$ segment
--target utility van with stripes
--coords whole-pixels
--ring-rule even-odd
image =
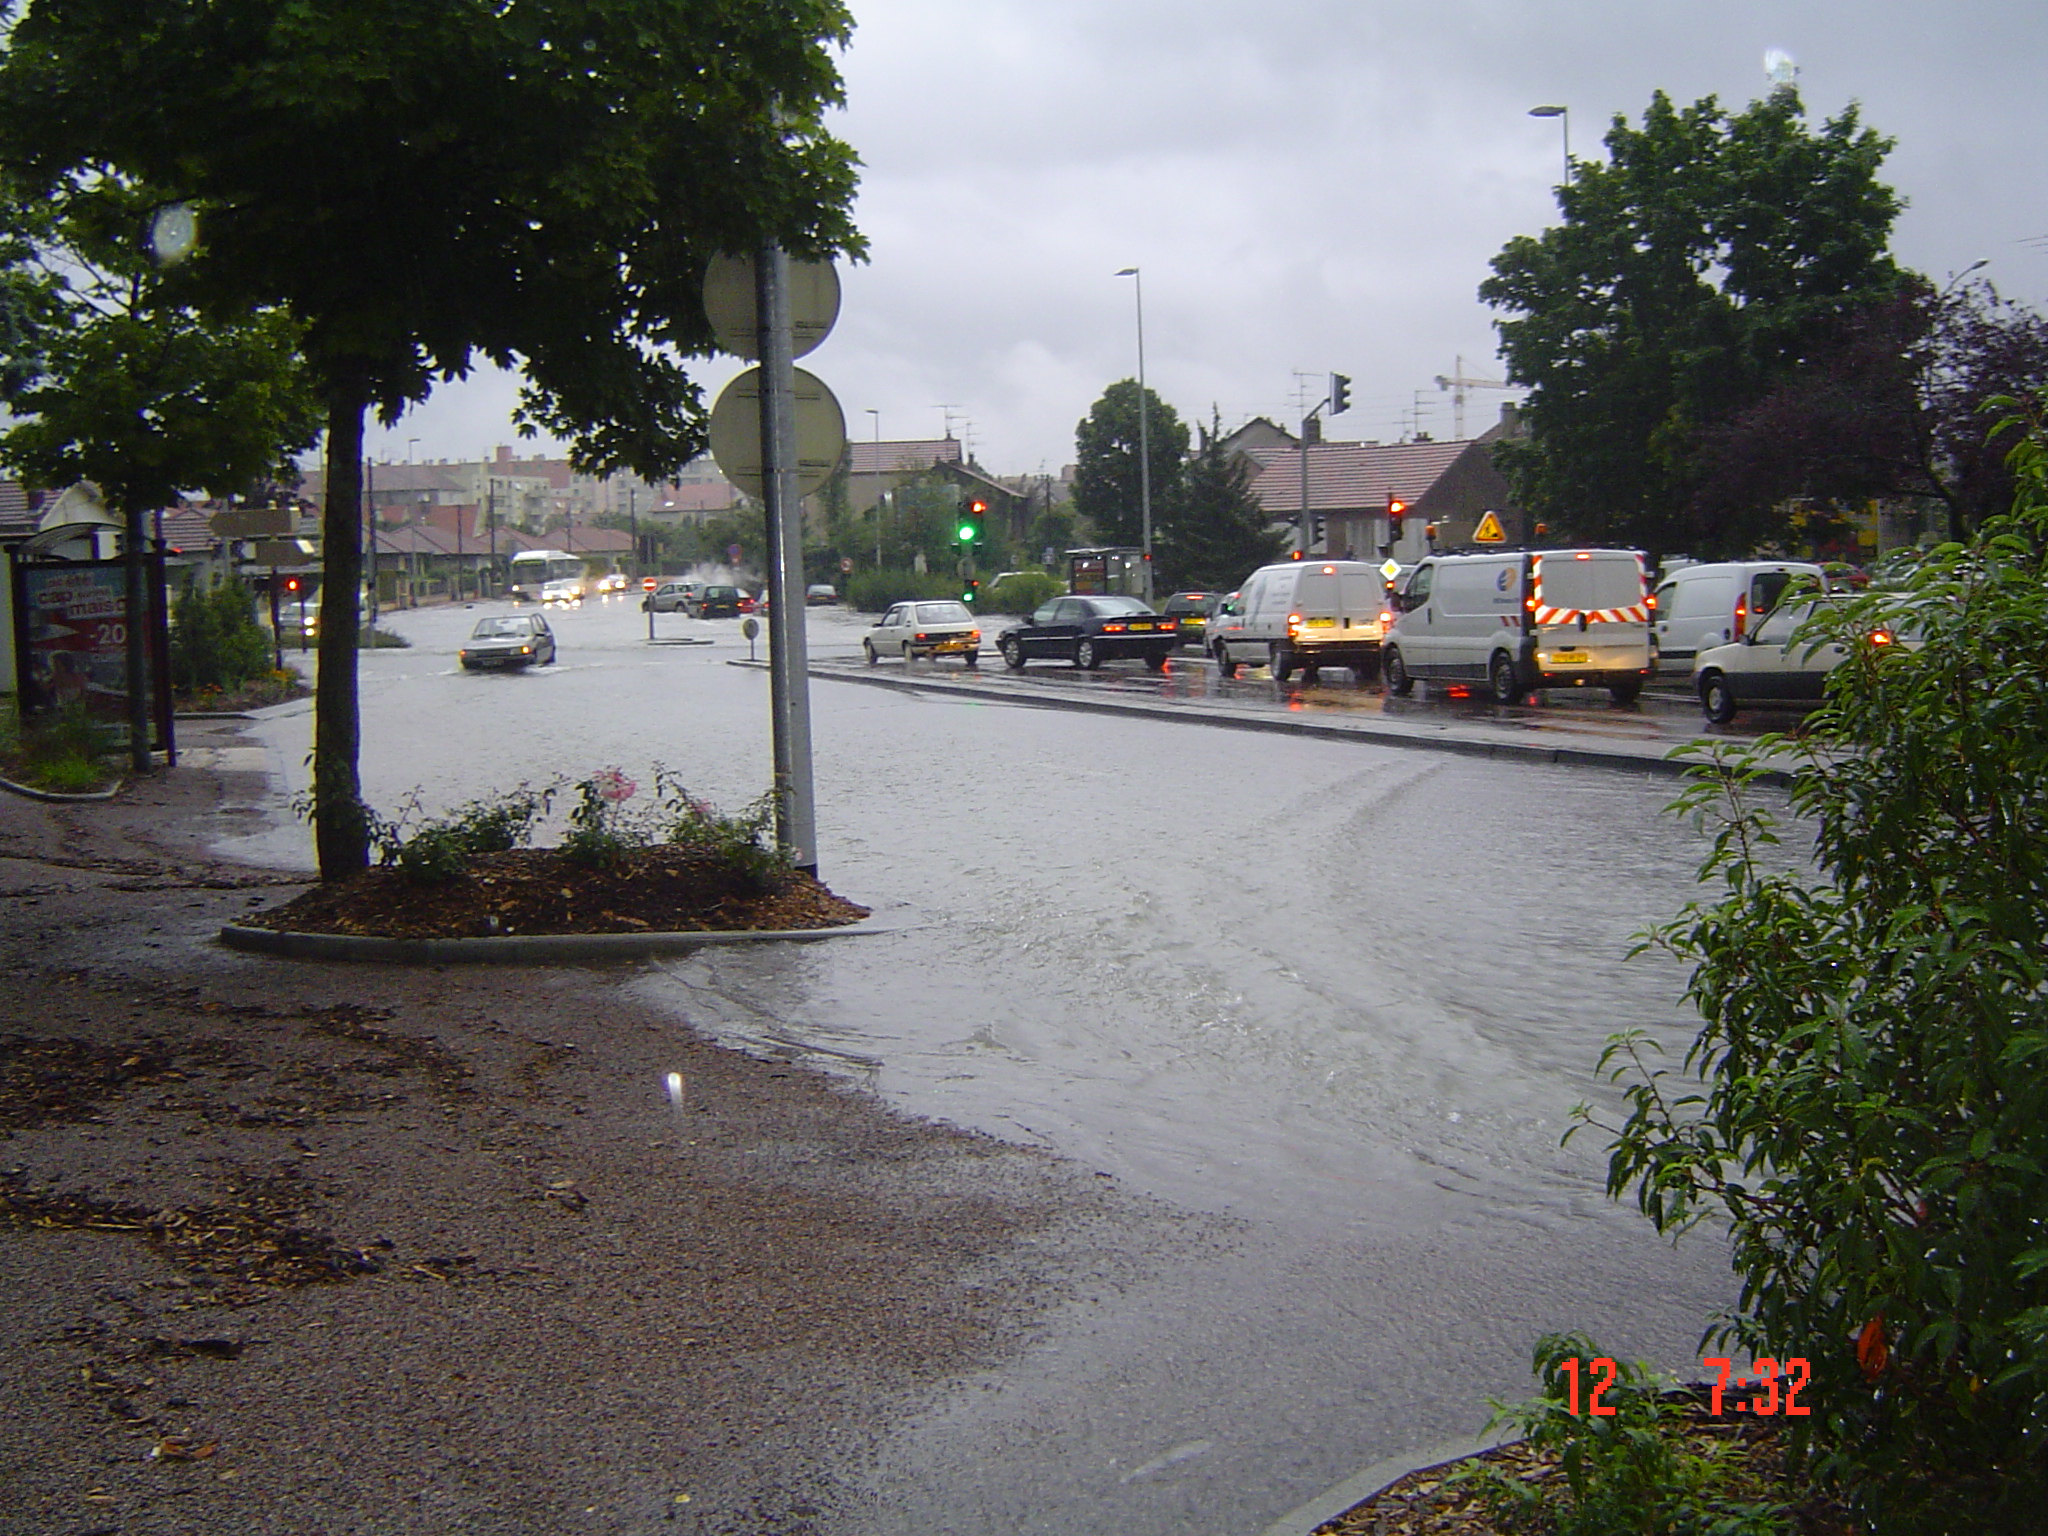
[[[1633,702],[1653,670],[1648,592],[1642,556],[1632,550],[1557,549],[1429,556],[1416,566],[1394,598],[1395,619],[1383,643],[1382,666],[1388,693],[1409,694],[1416,679],[1481,688],[1499,704],[1517,704],[1531,691],[1569,687],[1605,687],[1617,703]]]

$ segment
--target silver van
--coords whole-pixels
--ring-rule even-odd
[[[1634,701],[1652,670],[1648,591],[1641,556],[1632,550],[1561,549],[1428,557],[1418,564],[1394,598],[1394,618],[1381,652],[1387,691],[1399,697],[1410,692],[1415,679],[1482,686],[1497,703],[1516,704],[1530,691],[1559,687],[1603,686],[1619,704]]]
[[[1277,681],[1286,681],[1298,667],[1306,680],[1314,680],[1322,666],[1347,666],[1361,683],[1377,669],[1386,623],[1391,616],[1385,605],[1385,583],[1376,566],[1360,561],[1302,559],[1265,566],[1256,570],[1208,623],[1208,649],[1225,677],[1234,676],[1240,666],[1266,664]]]
[[[1658,582],[1652,601],[1658,677],[1690,677],[1700,651],[1739,641],[1796,586],[1821,590],[1826,582],[1820,565],[1794,561],[1751,561],[1690,565],[1677,569]]]

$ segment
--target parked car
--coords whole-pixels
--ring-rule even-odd
[[[742,595],[736,586],[722,584],[707,584],[687,600],[684,611],[694,617],[702,619],[738,616],[742,611],[740,600]]]
[[[1688,677],[1693,673],[1698,655],[1706,649],[1744,639],[1750,627],[1768,614],[1790,590],[1802,584],[1818,589],[1825,579],[1821,565],[1786,560],[1692,564],[1667,573],[1655,587],[1652,618],[1660,677]]]
[[[839,596],[834,586],[824,583],[814,583],[806,587],[806,604],[812,606],[829,605],[837,602]]]
[[[1633,551],[1589,548],[1431,556],[1418,564],[1395,599],[1395,619],[1382,647],[1387,693],[1405,697],[1417,678],[1486,687],[1497,704],[1517,704],[1531,691],[1559,687],[1604,686],[1618,704],[1635,700],[1653,667],[1649,599],[1640,555]]]
[[[978,666],[981,635],[978,622],[964,603],[954,600],[919,600],[896,603],[863,637],[862,648],[869,665],[876,665],[883,655],[900,655],[906,662],[918,656],[960,655],[969,669]]]
[[[1209,650],[1225,677],[1234,676],[1239,666],[1267,664],[1276,680],[1285,681],[1298,666],[1306,680],[1313,680],[1322,666],[1348,666],[1361,683],[1377,670],[1387,620],[1384,578],[1376,566],[1360,561],[1300,560],[1263,566],[1246,580],[1221,623],[1209,625]]]
[[[658,582],[653,590],[640,600],[640,606],[656,613],[683,613],[688,611],[691,598],[705,589],[702,581],[679,581],[671,577]]]
[[[1117,595],[1066,595],[1039,607],[1027,622],[1003,633],[998,645],[1010,669],[1019,671],[1032,659],[1066,659],[1082,670],[1096,670],[1107,660],[1134,656],[1143,659],[1151,670],[1160,672],[1179,645],[1178,620],[1158,613],[1139,598]]]
[[[1161,609],[1164,614],[1178,621],[1181,646],[1202,647],[1205,638],[1207,617],[1216,594],[1204,591],[1182,591],[1170,595]]]
[[[585,597],[585,584],[579,579],[558,579],[545,582],[541,590],[541,602],[543,606],[580,606]]]
[[[556,641],[546,620],[540,613],[519,613],[484,617],[477,622],[468,641],[457,653],[462,669],[514,668],[552,664],[556,659]]]
[[[1694,690],[1708,721],[1725,725],[1746,707],[1808,711],[1822,701],[1828,674],[1850,655],[1849,645],[1810,636],[1796,638],[1798,630],[1826,604],[1844,601],[1841,597],[1792,598],[1777,607],[1739,640],[1699,652],[1693,675]],[[1863,640],[1872,647],[1911,646],[1917,642],[1894,625],[1872,629]]]

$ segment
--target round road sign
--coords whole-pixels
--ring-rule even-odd
[[[760,358],[755,263],[751,256],[715,256],[707,270],[704,287],[706,312],[720,347],[731,355],[752,359]],[[787,263],[793,357],[802,357],[817,347],[832,330],[839,310],[841,293],[835,266],[828,262],[792,260]]]
[[[757,499],[764,495],[760,422],[760,368],[754,367],[734,378],[719,395],[711,413],[710,440],[713,457],[724,476]],[[793,370],[798,495],[807,495],[823,486],[837,467],[847,443],[843,413],[830,388],[802,368]]]

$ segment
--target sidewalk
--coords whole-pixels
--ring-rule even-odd
[[[265,786],[234,721],[180,721],[184,760],[101,805],[51,805],[0,795],[0,1380],[0,1532],[503,1533],[826,1530],[862,1454],[924,1386],[993,1360],[1044,1305],[1061,1273],[1062,1233],[1131,1227],[1114,1192],[1040,1155],[898,1116],[807,1071],[718,1049],[634,997],[631,969],[341,967],[231,954],[211,940],[222,924],[302,882],[210,859],[205,841],[256,814]]]

